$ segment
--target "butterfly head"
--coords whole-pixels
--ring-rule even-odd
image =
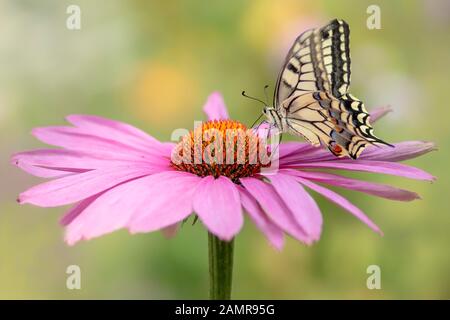
[[[273,107],[265,106],[263,110],[263,112],[266,116],[269,123],[273,125],[277,128],[281,130],[283,129],[283,126],[282,119],[280,115],[277,110]]]
[[[272,120],[273,118],[273,111],[274,111],[276,110],[272,107],[266,106],[264,106],[263,111],[264,114],[268,119],[272,124],[274,122],[269,120]]]

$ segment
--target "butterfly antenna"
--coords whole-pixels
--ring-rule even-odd
[[[250,128],[253,128],[255,125],[261,118],[264,114],[262,113],[253,123]]]
[[[268,100],[269,102],[267,90],[269,87],[269,86],[267,83],[264,87],[264,93],[266,101],[266,105],[268,105]]]
[[[242,96],[243,96],[250,99],[257,101],[265,105],[267,104],[263,101],[257,98],[247,95],[245,91],[242,91]]]

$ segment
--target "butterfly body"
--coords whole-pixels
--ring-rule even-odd
[[[283,67],[278,77],[274,95],[273,107],[265,106],[264,111],[268,122],[280,131],[303,137],[314,146],[324,145],[337,157],[348,156],[354,159],[358,158],[366,146],[370,144],[388,144],[373,135],[373,129],[370,123],[370,117],[362,102],[349,93],[350,75],[349,26],[345,21],[336,19],[321,28],[308,30],[297,38],[287,56]]]

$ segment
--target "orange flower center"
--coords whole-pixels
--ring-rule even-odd
[[[216,177],[223,176],[230,178],[233,182],[238,183],[240,178],[253,176],[260,172],[262,167],[270,166],[270,155],[266,153],[267,148],[265,144],[256,134],[253,130],[249,129],[243,124],[237,121],[229,120],[216,120],[206,122],[196,128],[183,137],[179,142],[172,153],[171,164],[174,168],[178,170],[192,173],[202,177],[208,176],[212,176]]]

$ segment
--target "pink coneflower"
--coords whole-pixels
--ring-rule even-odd
[[[189,163],[173,164],[172,151],[177,145],[173,143],[163,143],[131,125],[95,116],[85,115],[69,115],[66,120],[74,126],[59,126],[36,128],[31,133],[40,140],[63,149],[42,149],[14,154],[11,162],[32,175],[53,179],[33,187],[20,194],[18,202],[44,207],[51,207],[75,204],[60,221],[66,228],[66,242],[71,245],[82,239],[91,239],[124,227],[132,233],[162,230],[169,234],[174,233],[181,222],[195,212],[210,233],[225,241],[233,240],[244,224],[244,211],[277,249],[283,248],[283,235],[287,234],[304,243],[311,244],[320,238],[322,227],[322,217],[319,207],[304,187],[315,191],[345,209],[377,232],[382,232],[369,217],[343,197],[318,183],[336,186],[394,200],[408,201],[420,198],[416,193],[382,184],[358,180],[322,171],[326,169],[380,173],[421,180],[434,180],[433,176],[419,169],[397,162],[417,157],[435,149],[434,143],[415,141],[397,143],[394,147],[367,148],[358,160],[336,158],[326,150],[301,142],[282,143],[279,147],[279,170],[274,174],[265,174],[262,170],[263,164],[245,159],[245,164]],[[209,119],[197,131],[212,128],[221,131],[246,129],[242,123],[228,119],[227,111],[220,93],[213,93],[203,108]],[[374,121],[388,111],[380,109],[371,115]],[[188,136],[195,135],[195,129]]]
[[[71,245],[82,239],[90,239],[125,227],[132,233],[161,230],[169,236],[175,234],[179,225],[194,213],[208,229],[210,297],[214,299],[229,299],[231,294],[233,255],[233,240],[244,224],[244,211],[276,248],[282,249],[285,233],[308,245],[321,238],[322,216],[318,206],[305,187],[321,194],[349,212],[380,234],[380,229],[359,209],[343,197],[318,183],[333,185],[394,200],[409,201],[419,197],[416,193],[381,184],[363,181],[329,173],[328,169],[381,173],[421,180],[434,180],[433,176],[419,169],[397,162],[419,156],[434,149],[434,144],[419,141],[397,143],[394,148],[367,148],[358,160],[339,159],[327,151],[301,142],[289,142],[275,146],[279,154],[276,171],[272,165],[277,153],[261,156],[271,149],[260,137],[259,130],[247,129],[242,123],[228,119],[227,111],[220,93],[213,93],[203,108],[209,120],[188,133],[177,143],[162,143],[140,130],[127,124],[95,116],[71,115],[66,118],[73,126],[63,126],[36,128],[32,133],[40,140],[63,149],[42,149],[14,154],[12,163],[35,176],[54,179],[22,192],[18,198],[19,204],[28,203],[47,208],[76,203],[60,221],[66,228],[66,242]],[[371,115],[374,121],[386,113],[388,109],[379,109]],[[266,151],[255,157],[261,150]]]

